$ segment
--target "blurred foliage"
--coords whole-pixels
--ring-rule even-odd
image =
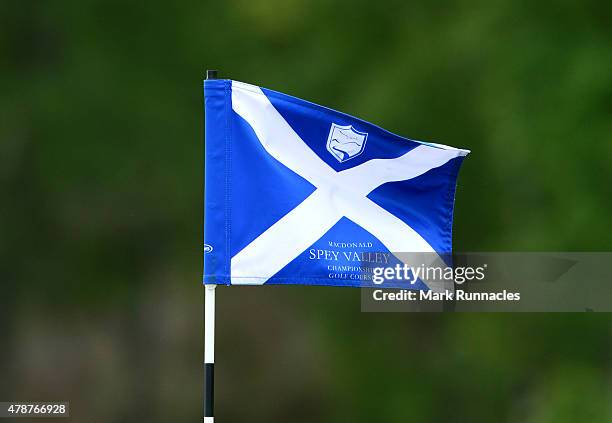
[[[612,3],[603,1],[453,1],[449,2],[258,0],[160,2],[78,1],[1,1],[0,6],[0,191],[0,265],[3,293],[0,300],[0,399],[71,400],[75,421],[195,421],[201,416],[201,272],[203,161],[202,76],[206,68],[218,68],[223,76],[264,86],[348,112],[406,136],[472,149],[460,175],[455,216],[455,248],[460,251],[595,251],[612,249]],[[219,289],[218,417],[222,421],[432,422],[437,421],[612,422],[610,319],[607,315],[423,315],[360,314],[358,290],[277,286],[257,289],[233,288]]]

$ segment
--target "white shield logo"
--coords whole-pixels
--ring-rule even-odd
[[[351,125],[343,126],[332,123],[328,137],[327,144],[327,150],[341,163],[360,155],[364,150],[368,134],[363,132],[356,131]]]

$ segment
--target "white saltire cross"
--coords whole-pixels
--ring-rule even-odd
[[[344,216],[363,228],[383,243],[390,252],[414,252],[435,253],[434,249],[413,228],[366,197],[369,193],[384,183],[411,179],[446,163],[453,158],[467,154],[467,151],[439,145],[422,145],[395,159],[374,159],[344,171],[336,172],[314,153],[278,112],[259,87],[232,81],[232,109],[251,126],[264,149],[279,162],[315,186],[316,190],[301,203],[266,230],[231,259],[231,283],[247,285],[263,284],[325,234]]]

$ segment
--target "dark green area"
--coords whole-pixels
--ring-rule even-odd
[[[69,400],[75,421],[198,421],[201,414],[201,284],[203,153],[202,78],[206,68],[218,68],[223,76],[260,85],[345,111],[408,137],[472,149],[460,173],[455,216],[455,249],[462,251],[604,251],[612,249],[612,3],[603,1],[486,1],[416,2],[394,1],[219,0],[215,2],[7,1],[0,3],[0,216],[0,400]],[[361,314],[357,290],[300,287],[218,288],[217,416],[220,422],[374,422],[612,422],[611,394],[612,320],[607,314],[496,315],[490,314]]]

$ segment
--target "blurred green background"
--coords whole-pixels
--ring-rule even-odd
[[[456,251],[609,251],[612,246],[612,6],[609,1],[451,1],[447,2],[258,0],[156,2],[152,1],[0,1],[0,284],[0,400],[69,400],[74,422],[132,422],[199,421],[202,411],[202,249],[203,131],[202,78],[206,68],[220,69],[221,76],[257,84],[345,111],[406,136],[472,149],[459,177],[454,231]],[[218,288],[216,420],[223,422],[610,422],[612,418],[612,317],[606,314],[361,314],[358,290],[298,287]]]

